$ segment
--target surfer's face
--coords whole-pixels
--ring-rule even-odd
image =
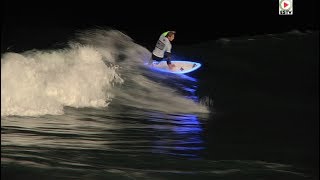
[[[175,35],[173,34],[170,36],[168,36],[168,39],[171,41],[173,41],[175,37]]]

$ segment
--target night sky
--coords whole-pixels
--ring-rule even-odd
[[[6,36],[6,40],[13,36],[17,36],[14,32],[24,31],[26,37],[29,29],[57,29],[62,28],[82,29],[98,27],[109,27],[123,31],[139,43],[153,43],[158,37],[161,32],[168,30],[176,30],[177,32],[175,43],[180,44],[184,44],[233,36],[271,33],[289,31],[294,29],[303,30],[308,30],[319,29],[319,26],[317,17],[316,0],[305,1],[299,0],[293,0],[293,8],[294,14],[290,16],[280,16],[278,10],[278,0],[268,1],[241,1],[237,0],[217,1],[209,1],[205,2],[197,1],[192,1],[188,2],[184,1],[144,1],[105,1],[101,0],[73,1],[62,0],[52,1],[19,1],[5,0],[3,3],[2,37]]]

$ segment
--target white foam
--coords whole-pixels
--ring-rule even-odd
[[[13,115],[28,116],[34,116],[48,114],[63,114],[63,106],[80,107],[106,107],[110,102],[122,105],[131,106],[140,108],[166,112],[208,112],[206,106],[204,106],[184,97],[171,87],[159,84],[144,75],[151,72],[145,69],[143,64],[149,60],[152,53],[142,46],[133,42],[130,37],[119,31],[113,30],[94,29],[77,33],[76,38],[69,42],[69,47],[59,50],[42,51],[38,50],[34,50],[21,53],[5,53],[1,59],[1,116]],[[171,81],[169,77],[166,81]]]
[[[115,67],[108,67],[102,60],[102,55],[93,48],[84,46],[72,47],[74,48],[55,51],[36,51],[36,50],[25,52],[20,54],[16,53],[5,53],[1,60],[1,116],[6,115],[14,115],[31,116],[47,114],[63,114],[63,106],[84,107],[88,106],[95,107],[100,107],[107,106],[108,102],[114,96],[109,92],[114,82],[120,83],[124,82],[117,73]]]

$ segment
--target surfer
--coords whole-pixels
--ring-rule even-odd
[[[172,70],[175,66],[175,65],[171,63],[171,47],[172,49],[171,41],[173,41],[175,37],[176,32],[174,31],[167,31],[163,33],[162,33],[158,40],[154,49],[152,52],[152,56],[150,60],[149,65],[151,65],[153,60],[160,61],[165,59],[170,70]]]

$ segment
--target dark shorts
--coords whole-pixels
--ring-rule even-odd
[[[153,54],[152,55],[152,59],[157,61],[161,61],[165,58],[162,58],[158,57]]]
[[[161,61],[165,59],[167,62],[167,64],[171,64],[171,62],[168,58],[167,60],[167,57],[163,57],[163,58],[158,57],[153,54],[152,55],[152,59],[157,61]]]

